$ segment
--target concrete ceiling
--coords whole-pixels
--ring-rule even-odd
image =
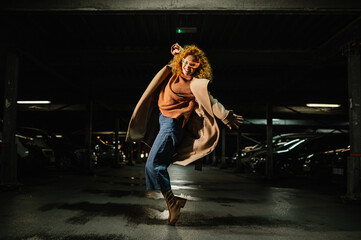
[[[85,103],[92,99],[95,105],[95,121],[99,122],[99,130],[107,130],[113,126],[115,116],[122,119],[121,129],[125,128],[133,108],[148,83],[156,72],[171,59],[169,48],[175,42],[182,44],[196,44],[205,51],[212,64],[215,78],[210,87],[211,92],[226,106],[235,110],[248,118],[265,118],[265,103],[273,103],[276,117],[294,119],[327,119],[347,121],[347,59],[341,53],[346,43],[359,38],[361,21],[361,9],[359,1],[312,1],[307,4],[294,1],[275,1],[272,5],[265,1],[222,1],[222,6],[216,1],[207,0],[205,5],[203,1],[163,1],[161,5],[154,1],[61,1],[37,1],[34,5],[25,1],[4,1],[0,3],[1,55],[1,72],[5,72],[5,56],[8,51],[18,52],[21,57],[21,63],[18,96],[19,100],[50,100],[54,103],[49,106],[19,106],[22,125],[48,125],[55,128],[71,116],[76,116],[67,125],[77,122],[81,125]],[[305,108],[307,102],[341,103],[343,108],[332,110]],[[197,27],[197,33],[177,34],[176,27]]]

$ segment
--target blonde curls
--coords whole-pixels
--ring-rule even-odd
[[[199,67],[194,72],[193,76],[197,78],[203,78],[212,81],[213,77],[211,66],[204,52],[196,46],[194,45],[186,45],[182,51],[178,54],[174,56],[175,57],[171,60],[172,70],[173,74],[181,74],[182,72],[182,59],[188,57],[186,56],[190,55],[194,56],[197,61],[201,63]]]

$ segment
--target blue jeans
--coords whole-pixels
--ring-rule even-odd
[[[182,127],[183,118],[179,119],[170,118],[166,117],[160,113],[159,119],[160,129],[158,134],[154,142],[148,157],[145,169],[146,177],[146,184],[147,190],[159,190],[166,191],[171,189],[170,180],[169,175],[167,170],[168,166],[172,163],[172,157],[175,151],[175,147],[179,144],[183,136],[184,130]]]

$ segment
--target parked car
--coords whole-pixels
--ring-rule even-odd
[[[15,134],[15,142],[17,149],[17,159],[18,173],[20,176],[24,174],[32,173],[41,171],[45,167],[53,164],[55,160],[53,150],[46,145],[46,143],[40,138],[26,136],[19,134]],[[2,143],[2,135],[0,132],[0,138]]]
[[[307,160],[307,157],[318,152],[327,151],[344,148],[349,145],[349,139],[347,134],[324,134],[320,136],[308,137],[300,139],[296,139],[280,146],[276,148],[273,154],[273,158],[274,170],[275,174],[284,176],[287,175],[304,175],[304,165]],[[257,171],[264,171],[265,165],[267,158],[266,153],[253,157],[251,160],[254,167]]]
[[[347,160],[350,153],[350,146],[341,148],[328,150],[308,155],[304,164],[303,169],[306,174],[310,176],[325,178],[329,178],[336,177],[345,178],[347,170]]]
[[[93,161],[93,166],[103,166],[107,165],[120,166],[125,164],[126,162],[126,156],[123,150],[118,148],[119,160],[118,162],[116,162],[116,147],[120,145],[112,144],[110,144],[104,141],[99,137],[96,140],[93,147],[92,157]]]
[[[29,138],[33,138],[37,141],[42,143],[42,151],[51,159],[49,162],[59,169],[68,169],[76,166],[80,164],[75,152],[79,147],[71,142],[71,141],[64,136],[60,138],[56,137],[56,135],[50,132],[41,129],[25,127],[21,127],[17,129],[18,133]]]
[[[238,162],[239,160],[243,169],[246,170],[246,169],[254,171],[258,162],[258,160],[266,155],[268,146],[266,141],[264,141],[260,143],[253,146],[249,146],[242,149],[240,154],[236,157],[239,157]],[[272,141],[273,145],[273,149],[275,150],[286,144],[289,144],[305,138],[314,137],[318,135],[314,133],[287,133],[289,134],[284,134],[278,135],[273,137]]]

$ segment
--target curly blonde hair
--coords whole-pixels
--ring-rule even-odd
[[[173,74],[181,74],[182,72],[182,59],[188,57],[186,56],[190,55],[194,56],[197,61],[200,62],[200,66],[196,69],[193,75],[194,77],[207,79],[211,81],[213,80],[212,68],[204,52],[195,45],[186,45],[180,53],[174,56],[175,57],[171,60],[172,70]]]

